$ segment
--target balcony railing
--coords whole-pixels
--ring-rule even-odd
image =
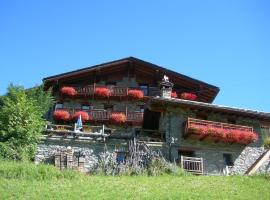
[[[201,120],[192,118],[188,118],[187,127],[188,128],[192,128],[195,124],[195,126],[199,125],[200,126],[206,126],[212,128],[219,128],[233,130],[240,130],[244,131],[253,132],[253,128],[248,126],[244,126],[232,124],[217,122],[205,120]]]
[[[186,130],[184,134],[185,139],[186,138],[190,136],[191,136],[200,140],[209,139],[216,142],[222,141],[223,142],[235,143],[244,144],[248,144],[257,140],[258,138],[257,134],[254,131],[252,127],[232,124],[218,122],[203,120],[196,119],[192,118],[188,118],[186,126]]]
[[[203,158],[190,157],[182,156],[181,156],[181,167],[186,170],[186,171],[191,172],[195,174],[203,174]]]
[[[92,120],[101,121],[106,121],[110,120],[111,115],[113,112],[114,111],[101,110],[82,110],[86,112],[87,112],[90,117]],[[144,113],[140,112],[132,111],[134,112],[129,112],[125,113],[125,112],[119,112],[124,114],[127,116],[127,122],[142,123],[143,119],[143,114]],[[68,111],[71,116],[76,112],[79,111],[81,111],[81,109],[65,108],[63,109],[55,109],[58,110],[63,110]],[[116,111],[115,111],[115,112],[120,113]]]
[[[141,90],[140,88],[130,87],[112,86],[106,86],[92,85],[88,85],[83,87],[77,86],[71,86],[74,87],[76,89],[77,93],[77,95],[84,96],[89,96],[94,95],[95,89],[97,87],[105,87],[109,88],[111,92],[111,96],[114,97],[122,97],[127,96],[129,88],[130,89],[136,89]],[[158,87],[149,87],[148,90],[148,95],[146,96],[158,96],[160,91]]]

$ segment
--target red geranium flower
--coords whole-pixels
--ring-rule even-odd
[[[193,100],[193,101],[197,99],[197,95],[192,93],[188,93],[186,92],[181,94],[181,98],[187,100]]]
[[[88,113],[84,111],[78,111],[74,113],[72,117],[74,121],[78,120],[78,119],[81,114],[81,118],[83,122],[89,121],[90,119],[90,117]]]
[[[127,118],[125,114],[123,113],[113,113],[112,112],[111,117],[110,119],[112,123],[118,124],[125,123],[127,120]]]
[[[143,91],[136,89],[132,89],[128,90],[128,96],[134,99],[138,99],[136,100],[140,99],[143,99],[144,98],[144,94]]]
[[[177,94],[174,90],[171,94],[172,99],[173,98],[177,98]]]
[[[95,95],[99,97],[104,97],[102,98],[108,97],[112,94],[111,93],[110,89],[109,89],[105,87],[97,87],[95,90]]]
[[[77,92],[73,87],[62,87],[60,91],[61,93],[61,94],[69,96],[74,96],[78,93]]]
[[[68,111],[62,110],[56,110],[53,115],[54,119],[58,121],[68,121],[70,119],[70,115]]]

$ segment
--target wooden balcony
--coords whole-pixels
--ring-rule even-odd
[[[82,110],[88,113],[92,120],[97,121],[109,121],[111,116],[112,111],[102,110]],[[123,112],[127,117],[127,122],[136,123],[142,123],[143,119],[143,114],[145,113],[140,112],[136,112],[132,111],[134,112],[127,112],[127,114],[126,114]],[[76,112],[79,111],[81,111],[81,109],[69,108],[65,108],[63,109],[55,109],[58,110],[63,110],[68,111],[71,116]],[[115,112],[117,112],[116,110]]]
[[[212,128],[219,128],[233,130],[239,130],[253,132],[253,128],[248,126],[244,126],[232,124],[217,122],[205,120],[201,120],[192,118],[188,118],[187,127],[188,129],[193,127],[195,124],[195,126],[199,125],[200,126],[204,126]]]
[[[195,174],[202,175],[203,173],[203,158],[190,157],[182,156],[181,157],[181,167],[187,171]]]
[[[196,138],[200,140],[209,139],[216,142],[220,142],[219,141],[232,143],[234,142],[242,144],[247,144],[256,140],[256,134],[253,129],[252,127],[232,124],[226,123],[217,122],[205,120],[201,120],[192,118],[188,118],[186,125],[186,129],[184,134],[184,138],[193,137],[191,138]]]
[[[77,93],[77,95],[82,96],[90,96],[94,95],[95,89],[97,87],[106,87],[110,89],[111,91],[111,96],[114,97],[122,97],[127,96],[129,88],[130,89],[136,89],[140,90],[140,88],[130,87],[112,86],[103,86],[97,85],[93,84],[95,85],[89,85],[81,87],[79,86],[71,86],[74,87],[76,89]],[[148,95],[146,96],[156,96],[160,94],[160,91],[158,87],[149,87],[148,91]]]
[[[140,112],[127,112],[127,121],[130,122],[137,122],[139,123],[143,121],[143,117],[144,113]]]

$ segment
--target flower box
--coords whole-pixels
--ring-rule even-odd
[[[95,88],[95,94],[94,92],[95,96],[103,98],[107,98],[111,96],[111,90],[105,87],[99,87]]]
[[[62,87],[60,91],[62,95],[71,96],[75,96],[77,93],[78,92],[74,89],[76,88],[70,87]]]
[[[215,127],[200,125],[192,125],[189,129],[189,134],[194,135],[199,139],[207,138],[213,141],[219,141],[231,143],[235,143],[244,144],[246,145],[257,140],[258,138],[257,134],[251,131],[239,130],[227,129]]]
[[[90,119],[90,117],[88,113],[84,111],[78,111],[74,113],[72,117],[74,121],[77,121],[79,117],[80,115],[83,123],[84,122],[91,120]]]
[[[123,113],[112,113],[110,119],[111,123],[116,124],[121,124],[126,122],[127,120],[127,118],[125,114]]]
[[[184,92],[186,93],[182,93],[181,96],[182,99],[195,101],[197,99],[197,95],[192,93],[190,93]]]
[[[70,117],[70,115],[68,111],[62,110],[56,110],[53,114],[54,119],[57,121],[69,121]]]
[[[132,98],[132,99],[139,100],[144,98],[144,94],[143,91],[136,89],[132,89],[128,90],[128,96]]]
[[[174,91],[172,91],[171,96],[171,98],[177,98],[178,96],[176,92]]]

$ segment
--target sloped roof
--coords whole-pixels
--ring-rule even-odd
[[[171,98],[154,97],[150,100],[149,105],[156,103],[164,105],[164,103],[170,105],[174,105],[179,106],[205,110],[210,111],[224,113],[243,116],[245,117],[256,118],[263,120],[270,121],[270,113],[266,112],[241,108],[232,107],[207,103],[195,101],[181,99]]]
[[[46,83],[63,79],[77,75],[94,72],[96,70],[100,70],[122,64],[132,62],[136,64],[141,65],[152,70],[158,71],[162,72],[170,77],[170,76],[174,76],[188,83],[190,83],[198,85],[198,87],[201,87],[208,91],[207,93],[207,97],[209,102],[212,102],[218,93],[219,92],[219,88],[215,86],[196,79],[190,77],[182,74],[157,65],[134,57],[128,57],[121,59],[117,60],[96,65],[76,70],[52,76],[47,77],[43,79],[44,83]]]

